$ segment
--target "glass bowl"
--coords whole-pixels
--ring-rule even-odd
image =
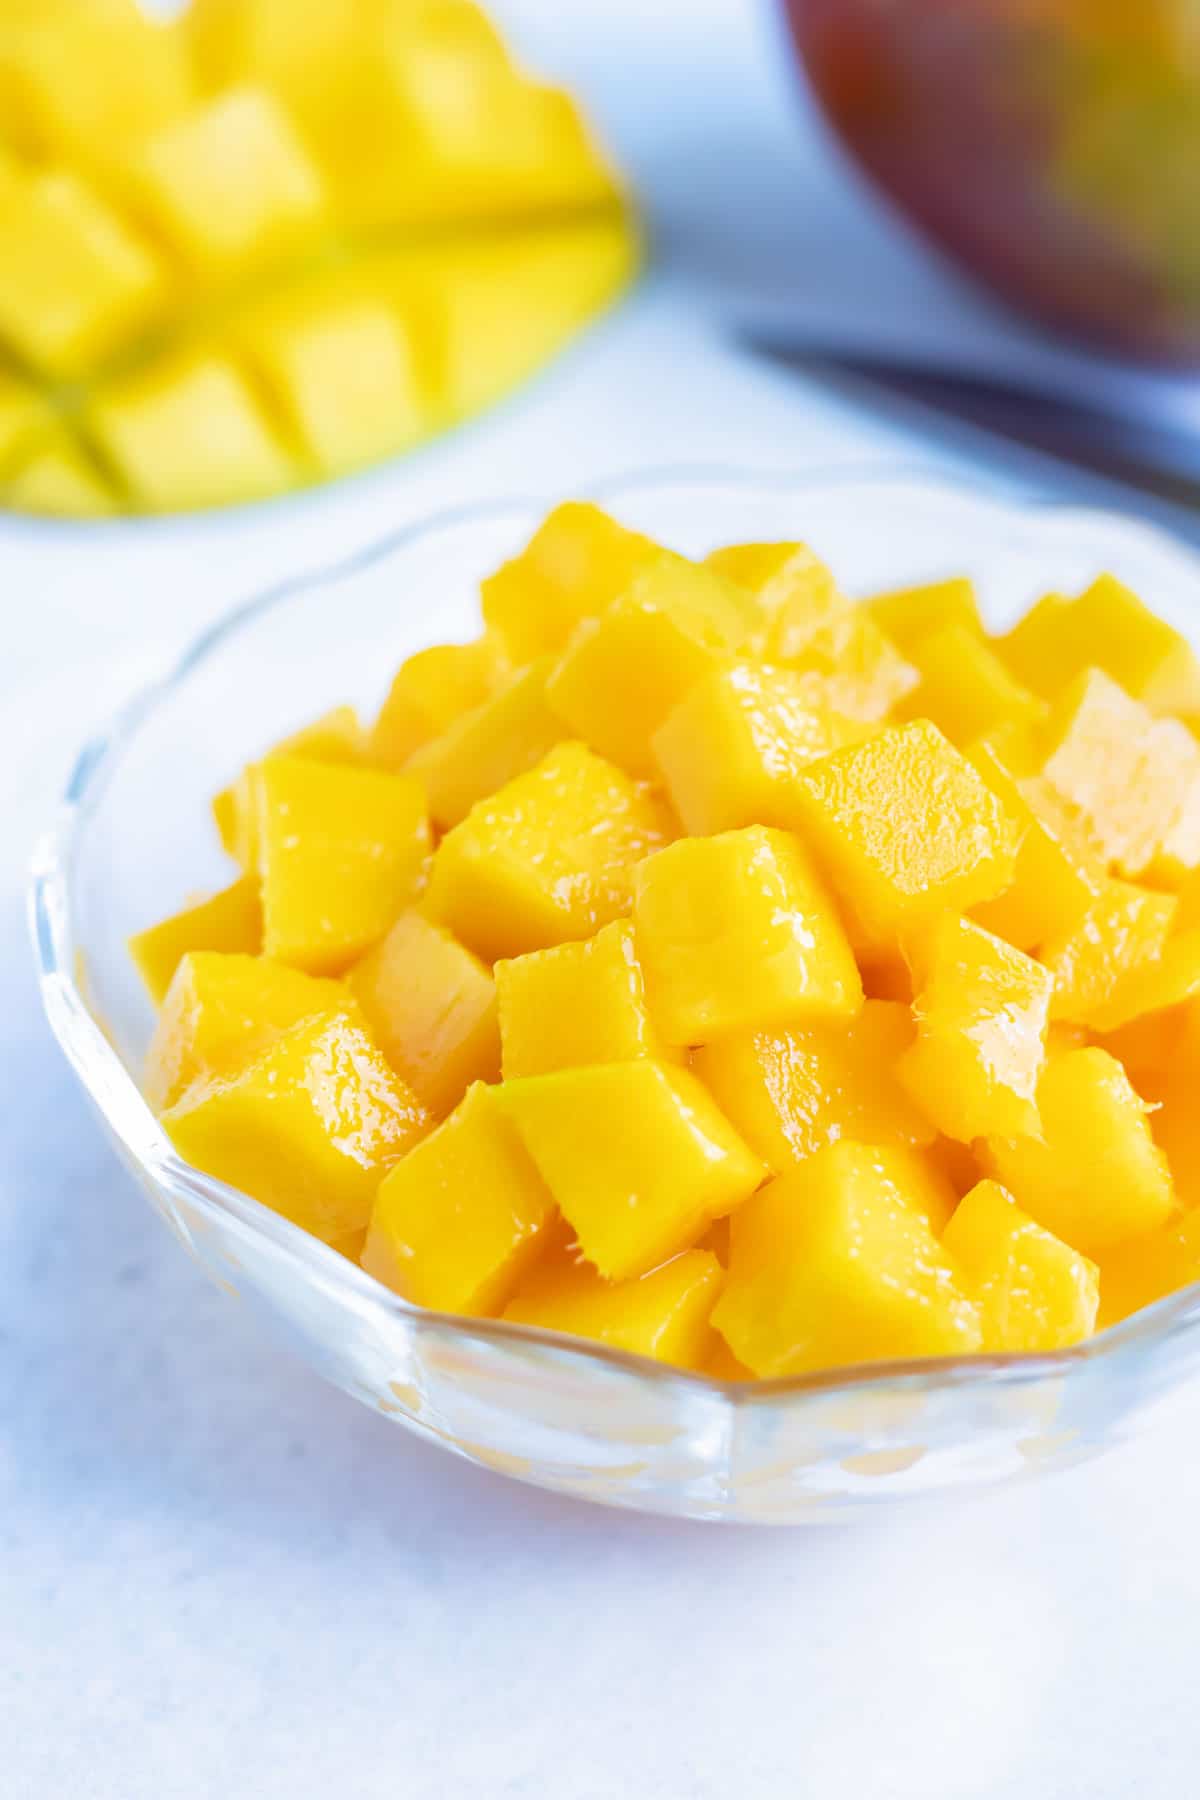
[[[477,581],[529,537],[546,502],[493,504],[439,517],[341,566],[265,595],[205,635],[172,675],[138,699],[79,758],[57,821],[38,852],[32,892],[33,930],[47,1016],[124,1162],[178,1239],[214,1280],[327,1378],[402,1425],[484,1465],[561,1492],[633,1508],[714,1520],[803,1522],[1049,1469],[1096,1452],[1182,1382],[1200,1360],[1200,1289],[1185,1290],[1071,1352],[871,1366],[739,1387],[533,1328],[425,1312],[402,1301],[349,1262],[247,1196],[186,1165],[173,1151],[136,1086],[153,1016],[124,946],[129,933],[177,906],[184,895],[231,879],[207,822],[209,797],[264,745],[338,701],[374,708],[395,665],[413,649],[477,630]],[[1104,567],[1124,577],[1179,627],[1193,627],[1200,561],[1155,531],[1108,514],[1001,500],[914,473],[807,478],[665,475],[612,485],[595,496],[630,524],[691,555],[728,541],[805,537],[854,593],[969,569],[977,578],[985,611],[998,624],[1047,588],[1076,589]]]

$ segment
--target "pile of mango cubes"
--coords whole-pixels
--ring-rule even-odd
[[[279,1211],[421,1307],[541,1325],[734,1381],[871,1361],[1068,1347],[1200,1275],[1200,740],[1200,668],[1184,640],[1111,575],[1072,598],[1049,594],[1003,637],[986,635],[967,578],[851,601],[803,543],[733,545],[697,563],[666,550],[584,503],[555,509],[524,550],[483,583],[483,636],[409,657],[369,731],[343,707],[265,753],[215,799],[216,824],[242,872],[227,890],[139,935],[132,948],[160,1008],[145,1090],[181,1156]]]
[[[568,95],[521,72],[483,12],[468,0],[197,0],[173,22],[152,21],[132,0],[0,0],[0,506],[77,517],[206,507],[270,496],[404,450],[494,401],[537,368],[627,283],[636,260],[636,235],[616,179]]]

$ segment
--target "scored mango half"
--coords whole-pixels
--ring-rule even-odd
[[[480,6],[459,0],[194,0],[172,21],[153,20],[134,0],[59,0],[0,12],[0,507],[77,518],[197,509],[265,498],[400,453],[490,405],[538,369],[629,284],[638,262],[638,231],[619,178],[570,96],[520,69]]]
[[[1111,580],[1038,605],[1006,638],[988,638],[966,577],[853,601],[803,542],[732,545],[694,563],[583,502],[568,502],[483,584],[481,636],[412,654],[390,680],[373,723],[339,705],[229,772],[212,812],[237,878],[134,938],[131,949],[158,1009],[144,1088],[179,1153],[347,1253],[407,1304],[545,1329],[739,1383],[873,1361],[1064,1350],[1200,1277],[1200,871],[1195,833],[1195,660],[1184,639]]]

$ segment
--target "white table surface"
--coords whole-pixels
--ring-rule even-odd
[[[762,195],[849,193],[794,120],[767,24],[741,0],[647,6],[512,1],[502,9],[529,45],[591,92],[651,195],[670,272],[514,405],[420,458],[303,502],[231,520],[77,533],[0,524],[0,1279],[0,1793],[8,1800],[315,1800],[319,1796],[551,1800],[833,1797],[869,1800],[1116,1800],[1136,1789],[1154,1800],[1196,1791],[1195,1649],[1200,1632],[1200,1405],[1104,1461],[1038,1485],[865,1527],[785,1533],[678,1525],[563,1502],[471,1468],[412,1440],[264,1346],[163,1232],[111,1158],[45,1030],[33,996],[20,907],[24,860],[78,741],[115,699],[236,597],[438,506],[480,493],[566,489],[637,464],[707,461],[774,467],[927,458],[930,449],[729,353],[704,318],[711,273],[737,260],[721,230],[771,240]],[[867,218],[863,258],[893,229]],[[708,174],[726,222],[706,225]],[[946,288],[947,312],[977,304]]]

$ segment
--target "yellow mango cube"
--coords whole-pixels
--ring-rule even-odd
[[[158,1112],[174,1104],[194,1081],[205,1076],[229,1076],[256,1060],[273,1041],[293,1026],[316,1015],[353,1011],[352,997],[339,982],[313,977],[261,956],[196,950],[182,957],[168,988],[147,1055],[142,1087],[149,1104]]]
[[[934,1127],[904,1091],[896,1076],[897,1065],[913,1039],[914,1027],[908,1007],[891,1001],[867,1000],[855,1020],[830,1022],[785,1031],[732,1033],[693,1052],[692,1068],[749,1146],[774,1173],[783,1173],[841,1137],[882,1145],[928,1145],[935,1136]]]
[[[350,1016],[325,1014],[303,1021],[276,1039],[259,1059],[233,1075],[194,1084],[161,1118],[178,1154],[202,1170],[242,1190],[317,1237],[333,1243],[366,1226],[381,1178],[428,1128],[429,1118],[371,1041],[364,1028]]]
[[[730,595],[731,585],[715,571],[674,556],[665,555],[646,565],[599,619],[582,621],[546,684],[546,700],[574,735],[633,774],[649,777],[655,770],[650,740],[669,713],[697,682],[721,666],[740,647],[746,636],[745,617]]]
[[[1095,1264],[1034,1222],[996,1181],[982,1181],[963,1197],[944,1233],[943,1246],[958,1266],[964,1287],[978,1305],[982,1324],[982,1349],[989,1352],[1047,1352],[1066,1348],[1092,1336],[1099,1303],[1099,1271]]]
[[[779,1377],[842,1364],[970,1353],[981,1346],[979,1311],[961,1288],[953,1262],[940,1245],[925,1214],[897,1180],[886,1151],[842,1139],[764,1187],[733,1217],[729,1273],[711,1319],[738,1361],[762,1377]]]
[[[913,1009],[917,1024],[916,1040],[901,1056],[898,1073],[907,1091],[943,1134],[967,1143],[978,1137],[1037,1135],[1039,1127],[1036,1094],[1045,1059],[1045,1041],[1054,977],[1034,959],[968,920],[947,914],[921,940],[918,953],[919,987]]]
[[[546,704],[546,680],[550,664],[544,659],[522,669],[474,709],[457,717],[438,734],[415,750],[404,766],[422,784],[434,822],[445,831],[463,822],[474,806],[535,767],[564,736],[561,720]]]
[[[372,1212],[361,1265],[379,1280],[414,1303],[440,1311],[477,1315],[498,1312],[538,1252],[554,1215],[553,1200],[499,1100],[498,1090],[479,1083],[471,1087],[450,1117],[402,1160],[380,1184]]]
[[[416,912],[406,912],[347,974],[346,985],[359,1002],[376,1043],[435,1118],[446,1117],[474,1081],[495,1082],[500,1074],[500,1046],[495,985],[490,972],[451,935]]]
[[[1165,621],[1155,616],[1129,588],[1110,574],[1102,575],[1075,599],[1050,594],[1027,613],[997,647],[1019,679],[1039,694],[1053,699],[1088,667],[1098,667],[1156,714],[1200,712],[1200,667],[1186,639]]]
[[[1040,958],[1054,978],[1051,1018],[1106,1031],[1132,1017],[1120,999],[1121,992],[1140,971],[1155,966],[1163,955],[1177,909],[1176,897],[1110,878],[1074,928],[1041,946]]]
[[[257,499],[292,485],[294,469],[286,450],[272,433],[247,382],[231,363],[214,354],[156,358],[147,368],[97,390],[86,411],[86,423],[126,483],[135,501],[150,512],[219,506]]]
[[[324,206],[321,178],[282,105],[268,89],[249,85],[230,89],[201,104],[141,142],[129,158],[129,177],[137,204],[173,253],[195,274],[206,277],[241,272],[279,257],[311,235],[321,222]]]
[[[870,618],[906,657],[931,634],[949,629],[966,632],[979,639],[983,639],[984,631],[973,582],[967,577],[954,577],[943,580],[876,594],[860,603]]]
[[[183,957],[193,951],[210,951],[255,956],[262,948],[263,922],[259,884],[249,877],[242,877],[226,888],[187,907],[130,938],[129,950],[156,1005],[162,1002]]]
[[[17,511],[47,517],[85,519],[107,518],[118,510],[117,497],[104,474],[90,457],[65,431],[54,433],[32,447],[2,487],[6,503]]]
[[[1012,884],[1006,891],[972,909],[977,923],[1026,952],[1075,930],[1103,885],[1103,869],[1079,846],[1078,833],[1072,831],[1060,805],[1047,807],[1042,787],[1035,788],[1011,774],[989,739],[981,738],[966,747],[965,754],[1015,824],[1020,835]]]
[[[1100,1326],[1107,1327],[1200,1280],[1200,1207],[1193,1207],[1166,1226],[1124,1242],[1102,1260]]]
[[[376,942],[421,890],[430,851],[429,827],[420,786],[410,778],[365,768],[322,763],[295,756],[275,755],[257,766],[255,782],[266,954],[315,974],[339,974]]]
[[[723,1269],[714,1255],[698,1249],[687,1251],[645,1275],[621,1282],[608,1282],[589,1267],[562,1257],[545,1259],[528,1274],[502,1314],[504,1319],[601,1342],[617,1349],[693,1370],[706,1365],[716,1341],[708,1320],[724,1281]]]
[[[149,322],[163,298],[163,273],[153,251],[78,176],[57,171],[0,189],[0,237],[5,247],[0,263],[0,338],[23,360],[56,378],[74,378],[89,372]]]
[[[482,801],[442,841],[433,860],[426,910],[485,960],[493,961],[585,937],[630,911],[635,865],[672,836],[672,822],[662,805],[621,771],[578,744],[568,743],[553,749],[538,766]]]
[[[728,668],[718,668],[696,684],[668,715],[652,738],[653,758],[673,806],[688,834],[710,835],[757,823],[787,828],[795,823],[795,775],[805,765],[865,736],[867,728],[814,702],[806,678],[794,671],[738,661]]]
[[[420,746],[447,730],[461,714],[472,712],[492,696],[507,672],[502,651],[491,633],[467,643],[432,646],[407,658],[395,676],[369,738],[370,759],[387,768],[400,768]]]
[[[650,1019],[630,920],[617,920],[601,929],[595,936],[498,962],[494,971],[499,1014],[504,1079],[510,1080],[572,1067],[619,1062],[644,1056],[659,1061],[679,1060],[681,1053],[665,1047]]]
[[[44,437],[54,431],[54,411],[31,381],[5,368],[0,368],[0,474],[7,474],[13,466],[27,458],[33,449]]]
[[[962,623],[942,626],[906,649],[906,655],[920,673],[920,682],[896,707],[897,718],[929,718],[952,742],[962,747],[1001,724],[1036,725],[1049,713],[1046,702],[1020,683],[975,628]]]
[[[354,764],[363,761],[365,748],[364,733],[354,708],[340,705],[273,745],[267,754],[295,755],[322,762]],[[255,795],[255,763],[244,768],[232,784],[213,797],[212,810],[223,848],[249,873],[258,871],[257,813]]]
[[[622,1063],[564,1070],[505,1083],[498,1094],[586,1257],[606,1279],[615,1281],[646,1273],[671,1256],[692,1246],[712,1220],[732,1211],[748,1198],[766,1174],[761,1164],[722,1116],[701,1084],[688,1071],[640,1058]]]
[[[869,723],[884,719],[918,684],[920,677],[863,608],[846,598],[831,582],[814,581],[807,565],[797,575],[787,566],[763,589],[758,599],[769,618],[764,660],[804,672],[811,677],[815,694],[834,710]]]
[[[1123,1068],[1103,1049],[1087,1046],[1049,1058],[1036,1093],[1042,1138],[989,1138],[982,1158],[986,1168],[1036,1222],[1083,1254],[1093,1256],[1166,1223],[1177,1207],[1166,1158],[1153,1141],[1145,1103],[1134,1090]]]
[[[863,989],[853,954],[833,904],[799,841],[790,834],[756,826],[712,837],[682,839],[641,864],[635,872],[634,920],[638,956],[644,971],[651,1014],[666,1042],[684,1046],[706,1043],[729,1032],[824,1018],[852,1017],[862,1005]]]
[[[966,758],[928,721],[885,729],[863,743],[834,753],[798,773],[799,825],[868,940],[885,947],[945,910],[964,911],[1003,892],[1012,881],[1020,838],[1018,827]]]
[[[1192,927],[1169,938],[1157,958],[1136,963],[1120,976],[1103,1008],[1103,1044],[1133,1074],[1142,1067],[1163,1071],[1196,1061],[1198,1013],[1189,1004],[1200,997],[1200,928]]]
[[[484,622],[499,634],[513,663],[524,663],[549,652],[560,652],[582,620],[598,617],[628,587],[643,566],[663,553],[650,539],[624,528],[597,507],[586,503],[568,502],[551,511],[525,548],[482,583]]]

